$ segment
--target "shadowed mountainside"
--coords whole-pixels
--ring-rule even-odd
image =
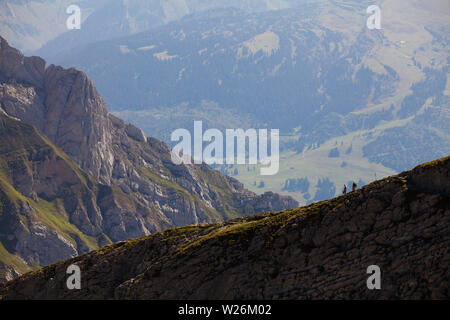
[[[198,225],[169,230],[139,239],[107,246],[97,251],[41,269],[0,285],[0,298],[9,299],[258,299],[450,299],[449,255],[450,233],[450,156],[417,167],[412,170],[373,183],[361,189],[341,197],[288,211],[250,216],[223,223]],[[66,269],[71,263],[81,267],[82,289],[71,291],[66,289]],[[371,265],[378,265],[381,269],[381,290],[368,290],[366,268]]]

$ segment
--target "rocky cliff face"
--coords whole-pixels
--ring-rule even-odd
[[[107,246],[97,251],[29,273],[0,286],[0,299],[36,299],[40,298],[65,299],[324,299],[450,299],[450,258],[448,251],[450,244],[450,156],[418,167],[410,171],[375,182],[361,189],[335,199],[292,210],[246,217],[224,223],[191,226],[170,230],[139,239]],[[82,272],[82,290],[67,290],[65,286],[67,266],[77,264]],[[381,290],[369,290],[366,285],[369,276],[366,272],[369,265],[378,265],[381,270]]]
[[[108,113],[106,105],[86,75],[74,69],[65,69],[52,65],[46,68],[43,60],[37,57],[25,57],[0,37],[0,96],[1,130],[0,157],[2,177],[2,229],[0,236],[5,252],[0,258],[9,276],[25,271],[31,266],[44,265],[97,248],[103,244],[142,236],[171,227],[207,222],[217,222],[249,213],[293,208],[299,205],[294,199],[269,193],[261,196],[245,190],[237,180],[224,176],[205,165],[174,165],[171,161],[170,148],[161,141],[146,137],[142,130]],[[47,223],[42,223],[42,217],[36,219],[47,229],[44,233],[29,226],[33,211],[49,216]],[[54,225],[54,216],[61,216],[66,230]],[[19,261],[20,268],[12,266],[11,259]],[[24,224],[22,216],[30,220]],[[43,202],[47,208],[39,208]]]
[[[67,70],[52,65],[45,69],[45,61],[37,57],[25,57],[17,50],[10,47],[5,40],[0,39],[0,59],[1,101],[5,112],[34,126],[71,157],[85,170],[104,183],[110,183],[114,158],[112,148],[112,124],[109,119],[106,105],[97,92],[94,86],[85,74],[74,69]]]

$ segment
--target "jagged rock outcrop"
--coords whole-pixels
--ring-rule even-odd
[[[144,130],[142,130],[131,124],[128,124],[125,128],[125,130],[128,136],[140,142],[146,142],[146,137],[143,131]]]
[[[95,178],[105,183],[110,183],[114,158],[112,150],[111,134],[112,126],[109,120],[106,105],[85,73],[72,69],[68,70],[52,65],[45,69],[45,61],[37,57],[24,57],[18,50],[11,48],[5,40],[0,37],[0,78],[1,82],[0,93],[0,99],[3,109],[9,114],[35,126],[38,130],[46,135],[53,143],[59,147]]]
[[[40,88],[42,86],[45,68],[45,61],[39,57],[25,57],[19,53],[16,49],[12,48],[8,45],[7,41],[0,37],[0,79],[1,82],[13,80]]]
[[[98,94],[93,84],[83,72],[54,66],[45,67],[45,61],[37,57],[25,57],[0,37],[0,118],[3,126],[0,132],[0,169],[4,192],[2,197],[3,219],[0,240],[6,249],[0,260],[18,273],[24,272],[31,266],[44,265],[89,251],[107,243],[139,237],[171,227],[208,222],[218,222],[247,214],[298,207],[298,203],[289,197],[270,194],[259,196],[245,189],[237,180],[224,176],[205,165],[176,165],[172,163],[169,146],[158,140],[146,137],[142,130],[108,113],[106,104]],[[53,221],[56,215],[65,232]],[[24,157],[14,157],[20,152]],[[11,200],[15,205],[6,206]],[[21,136],[20,142],[13,137]]]
[[[244,299],[450,299],[450,196],[450,156],[373,183],[361,189],[338,198],[287,211],[250,216],[219,224],[207,224],[173,229],[136,240],[117,243],[79,257],[50,266],[0,285],[0,298],[7,299]],[[71,264],[79,265],[82,273],[81,290],[66,290],[66,268]],[[381,268],[381,290],[367,289],[367,266],[376,265]]]

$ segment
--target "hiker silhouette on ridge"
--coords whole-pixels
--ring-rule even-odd
[[[356,190],[357,186],[358,185],[354,182],[353,181],[352,188],[352,192],[354,192]]]
[[[343,194],[345,195],[347,192],[347,186],[344,184]]]

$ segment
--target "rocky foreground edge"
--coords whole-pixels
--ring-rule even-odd
[[[291,210],[245,217],[223,223],[195,225],[169,230],[131,241],[116,243],[87,254],[49,266],[0,285],[0,299],[450,299],[449,247],[450,237],[450,156],[417,167],[412,170],[373,183],[352,193],[330,200]],[[81,290],[68,290],[66,286],[66,270],[73,263],[81,268]],[[367,286],[367,268],[371,265],[378,265],[381,271],[381,290],[369,290]]]

